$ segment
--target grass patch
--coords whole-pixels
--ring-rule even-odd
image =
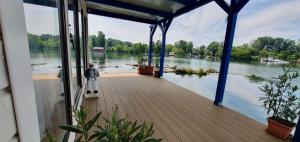
[[[250,81],[259,82],[265,81],[266,79],[262,77],[254,75],[249,75],[247,76]]]
[[[46,65],[48,63],[32,63],[31,66],[37,66],[42,65]]]
[[[200,77],[208,75],[210,73],[217,73],[217,71],[213,69],[204,70],[203,68],[197,69],[199,70],[194,70],[191,68],[175,68],[174,71],[175,74],[186,75],[193,75],[193,74],[198,76]]]
[[[210,68],[205,72],[210,73],[218,73],[218,71],[214,69]]]

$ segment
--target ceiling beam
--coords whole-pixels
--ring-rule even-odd
[[[239,12],[249,1],[250,0],[240,0],[233,8],[234,13],[235,12]]]
[[[48,0],[47,1],[43,0],[23,0],[24,3],[38,5],[50,7],[57,7],[57,2],[56,1]]]
[[[175,15],[174,13],[173,17],[177,17],[183,14],[193,10],[209,3],[214,0],[201,0],[197,2],[192,5],[186,6],[182,8],[175,12]]]
[[[155,24],[158,22],[155,20],[147,19],[133,16],[125,15],[121,14],[113,13],[107,11],[95,9],[89,9],[91,8],[87,9],[87,12],[90,14],[98,15],[103,16],[115,18],[120,19],[132,21],[137,22],[149,24]]]
[[[228,3],[226,1],[222,0],[214,0],[225,12],[229,14],[230,12],[230,7]]]
[[[195,3],[197,1],[195,0],[169,0],[172,1],[185,5],[190,5]]]
[[[123,2],[114,0],[88,0],[86,1],[91,2],[107,5],[117,7],[130,10],[136,11],[144,13],[147,13],[152,15],[156,15],[162,17],[168,17],[172,16],[172,13],[167,12],[158,10],[156,9],[149,8],[140,6],[133,4]]]

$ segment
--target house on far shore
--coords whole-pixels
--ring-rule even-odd
[[[174,57],[175,55],[175,53],[173,52],[169,52],[168,55],[170,57]]]
[[[94,52],[104,52],[105,48],[103,47],[93,47],[91,51]]]

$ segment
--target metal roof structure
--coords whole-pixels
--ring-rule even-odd
[[[211,2],[213,0],[87,0],[86,3],[88,13],[98,15],[112,17],[127,20],[144,23],[153,24],[159,23],[161,21],[166,18],[173,18],[181,15],[192,10]]]
[[[85,0],[86,4],[87,12],[90,14],[115,18],[149,24],[155,24],[160,23],[163,19],[170,18],[174,18],[197,8],[206,5],[214,0]],[[25,3],[54,7],[57,5],[56,0],[24,0]]]

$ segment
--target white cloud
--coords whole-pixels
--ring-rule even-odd
[[[40,6],[29,4],[24,4],[24,8],[26,23],[26,27],[28,32],[38,34],[43,34],[47,33],[52,34],[59,34],[59,27],[58,14],[58,10],[53,8],[48,7]]]
[[[300,28],[298,27],[300,24],[300,16],[299,12],[300,6],[300,0],[291,0],[283,3],[278,4],[250,14],[241,16],[237,24],[235,43],[237,44],[241,44],[245,42],[248,42],[253,39],[260,36],[264,36],[268,35],[269,36],[282,37],[294,39],[300,39]],[[255,2],[254,0],[249,2]],[[244,9],[247,10],[247,7]]]
[[[126,41],[137,41],[147,43],[149,32],[149,26],[150,25],[133,22],[122,20],[111,18],[93,15],[90,14],[88,18],[89,22],[89,32],[90,36],[92,34],[96,35],[98,31],[103,31],[106,35],[108,37],[115,38]]]
[[[234,44],[240,44],[248,42],[260,36],[266,36],[264,35],[296,39],[300,39],[300,16],[299,12],[300,6],[300,0],[251,0],[240,13],[238,19]],[[227,15],[216,3],[212,2],[206,5],[188,13],[174,19],[168,32],[167,37],[167,43],[173,43],[181,39],[191,41],[197,46],[210,43],[212,41],[224,41],[226,26],[225,20]],[[89,34],[95,34],[99,31],[103,31],[107,37],[110,37],[133,42],[139,42],[148,43],[149,35],[149,25],[139,23],[93,15],[89,15]],[[59,34],[58,23],[57,9],[30,5],[25,3],[26,22],[28,31],[33,33],[40,34],[44,33]],[[153,40],[161,39],[161,32],[158,27]]]

